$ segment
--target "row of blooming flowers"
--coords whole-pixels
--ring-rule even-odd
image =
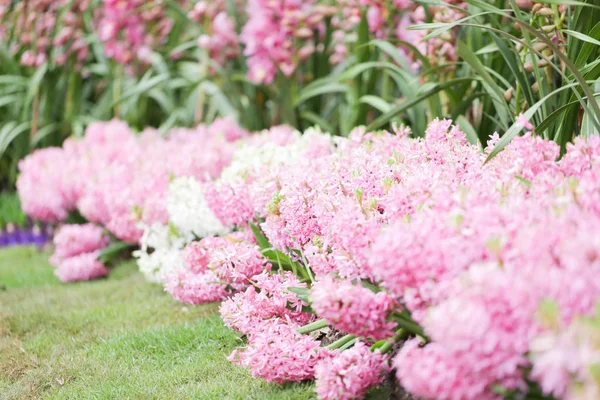
[[[220,301],[223,322],[246,338],[247,345],[234,351],[229,360],[250,370],[254,376],[278,383],[315,379],[317,395],[323,399],[359,399],[391,373],[411,395],[424,399],[500,399],[530,392],[562,399],[597,399],[600,395],[600,280],[600,138],[578,138],[559,161],[560,147],[528,132],[487,163],[485,158],[499,137],[492,137],[485,150],[467,142],[465,134],[448,120],[433,120],[424,139],[410,137],[410,131],[400,126],[392,132],[367,132],[359,126],[346,138],[332,137],[313,128],[301,135],[285,125],[250,135],[228,119],[192,130],[174,130],[165,139],[152,130],[136,135],[119,121],[91,125],[83,139],[71,139],[62,147],[37,151],[22,162],[18,188],[25,211],[34,218],[52,222],[63,221],[75,209],[91,224],[62,226],[55,237],[57,276],[65,281],[95,278],[108,272],[96,257],[112,236],[140,246],[135,252],[142,274],[160,285],[178,301],[190,304]]]
[[[174,177],[186,176],[202,182],[219,177],[223,167],[230,163],[234,150],[233,141],[249,134],[230,119],[222,119],[214,122],[210,127],[202,126],[192,130],[175,129],[164,139],[158,131],[149,129],[137,135],[123,122],[117,120],[90,125],[83,139],[68,139],[61,148],[54,147],[38,150],[20,162],[19,166],[21,174],[16,185],[24,212],[36,220],[52,223],[65,221],[70,214],[77,213],[91,224],[80,226],[66,226],[58,230],[55,239],[56,253],[51,262],[59,267],[57,273],[62,280],[71,281],[106,275],[107,270],[98,267],[91,255],[107,246],[107,233],[114,238],[132,244],[138,243],[143,234],[142,224],[167,223],[168,217],[165,198],[169,183]],[[73,256],[87,255],[73,260]],[[100,226],[107,230],[103,234]]]

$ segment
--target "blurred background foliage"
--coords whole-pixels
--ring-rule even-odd
[[[118,7],[118,1],[35,0],[29,1],[0,0],[0,153],[0,190],[11,190],[17,177],[17,162],[37,147],[60,145],[68,136],[81,136],[90,121],[121,118],[139,131],[150,126],[165,132],[173,126],[191,126],[230,114],[249,130],[261,130],[282,122],[303,129],[315,125],[336,135],[346,135],[356,126],[365,125],[369,130],[390,129],[396,124],[408,125],[415,136],[423,136],[428,122],[437,117],[453,118],[467,134],[470,141],[485,147],[488,138],[497,131],[502,137],[492,156],[522,130],[516,118],[521,114],[533,124],[535,133],[558,142],[564,148],[574,136],[600,133],[600,7],[595,0],[531,2],[527,0],[467,0],[463,2],[432,0],[411,2],[410,15],[423,14],[404,27],[387,15],[391,28],[384,36],[370,26],[370,7],[357,5],[358,17],[351,29],[343,32],[349,40],[342,60],[331,61],[337,51],[335,7],[347,6],[348,2],[318,1],[311,5],[325,11],[317,32],[308,34],[313,42],[310,53],[299,61],[292,72],[277,69],[271,82],[253,78],[243,37],[253,3],[229,0],[205,3],[218,8],[232,21],[236,42],[227,45],[240,48],[220,60],[220,53],[201,41],[214,36],[220,22],[194,1],[141,1],[126,17],[138,16],[152,42],[131,56],[127,46],[115,49],[111,46],[123,44],[117,26],[110,25],[109,6]],[[41,26],[50,14],[52,23]]]

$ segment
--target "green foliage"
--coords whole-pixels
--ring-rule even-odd
[[[424,55],[413,51],[422,64],[420,72],[412,73],[391,41],[373,40],[360,46],[363,64],[356,57],[342,71],[305,88],[303,92],[325,94],[343,93],[346,107],[354,111],[346,115],[349,127],[363,123],[370,130],[389,128],[395,122],[408,124],[417,136],[422,135],[428,122],[435,117],[447,117],[458,120],[472,142],[477,138],[483,145],[495,131],[505,136],[490,156],[497,154],[522,128],[516,122],[516,117],[522,113],[534,124],[536,133],[557,141],[563,148],[576,135],[598,134],[600,125],[600,110],[597,99],[600,95],[600,9],[590,0],[582,2],[562,13],[554,3],[550,7],[556,18],[547,26],[548,18],[532,11],[519,9],[513,0],[490,2],[479,0],[467,0],[468,5],[465,18],[445,23],[428,23],[410,28],[429,32],[424,41],[458,28],[458,62],[451,66],[429,66]]]
[[[104,50],[93,29],[92,6],[84,14],[91,53],[83,69],[77,69],[73,59],[63,66],[54,65],[51,59],[39,69],[23,67],[9,51],[6,43],[0,43],[0,189],[12,187],[17,177],[17,162],[35,148],[60,144],[68,136],[80,136],[89,122],[119,117],[138,130],[151,126],[163,133],[173,126],[192,126],[222,116],[232,115],[246,128],[258,131],[284,122],[302,130],[315,125],[333,134],[346,135],[356,126],[365,125],[370,130],[390,128],[396,123],[410,126],[415,136],[423,136],[428,122],[437,117],[453,118],[469,135],[469,141],[485,144],[494,131],[505,135],[492,154],[501,150],[521,129],[514,123],[521,112],[530,118],[537,134],[557,141],[564,148],[575,135],[600,134],[600,82],[600,7],[592,0],[558,2],[549,0],[535,6],[534,11],[519,8],[514,0],[468,0],[462,18],[447,22],[433,22],[430,15],[425,24],[410,28],[427,32],[424,41],[449,34],[456,38],[457,61],[440,65],[409,43],[372,38],[364,12],[345,62],[335,66],[330,63],[332,27],[328,18],[316,50],[289,79],[280,73],[271,85],[255,84],[246,77],[247,67],[243,56],[220,66],[195,42],[205,28],[190,20],[179,2],[165,1],[174,27],[166,43],[152,53],[150,65],[140,68],[125,68],[104,56]],[[234,18],[239,33],[244,22],[233,1],[228,1],[228,11]],[[457,8],[440,0],[421,0],[422,5]],[[419,66],[411,65],[398,48],[410,53]]]
[[[9,224],[21,227],[24,227],[28,219],[21,209],[20,201],[16,193],[0,193],[0,230],[4,229]]]
[[[590,0],[577,3],[577,7],[570,6],[566,11],[560,12],[556,2],[546,1],[552,8],[541,8],[541,4],[536,5],[532,11],[519,9],[514,0],[492,4],[479,0],[468,0],[468,17],[451,23],[436,25],[430,36],[438,35],[445,30],[457,27],[464,28],[463,37],[458,48],[466,75],[473,79],[469,92],[483,91],[487,95],[473,105],[481,108],[481,114],[470,121],[482,142],[494,131],[506,132],[489,157],[496,155],[522,128],[515,123],[515,117],[523,112],[535,127],[535,133],[556,141],[563,147],[577,135],[597,133],[600,126],[600,109],[596,100],[600,71],[600,22],[600,9]],[[570,2],[560,2],[564,7]]]

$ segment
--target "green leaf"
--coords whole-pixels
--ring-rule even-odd
[[[234,106],[230,102],[228,97],[223,92],[219,86],[212,82],[207,80],[202,82],[199,86],[203,90],[210,96],[211,103],[219,110],[220,115],[225,116],[232,115],[236,120],[238,117],[238,112]]]
[[[169,116],[166,121],[163,122],[159,128],[158,132],[161,137],[165,137],[170,129],[174,127],[179,117],[179,110],[172,112]]]
[[[249,224],[249,225],[256,239],[258,244],[261,249],[268,249],[272,248],[272,246],[262,231],[259,227],[252,223]]]
[[[520,182],[524,184],[525,186],[530,187],[532,186],[532,182],[520,176],[515,176],[515,180],[516,179]]]
[[[295,102],[294,101],[294,106],[297,106],[316,96],[327,94],[338,93],[344,93],[348,90],[348,86],[339,83],[333,82],[329,82],[315,87],[307,87],[300,91],[299,95]]]
[[[162,55],[156,52],[153,52],[150,57],[150,59],[153,69],[160,74],[167,74],[169,73],[169,69]]]
[[[560,61],[566,65],[568,72],[572,74],[578,82],[585,95],[592,99],[589,105],[583,101],[580,93],[574,86],[568,85],[568,87],[574,88],[573,93],[580,101],[582,107],[588,112],[593,109],[593,116],[592,121],[595,126],[600,128],[600,108],[594,99],[591,89],[582,74],[569,58],[567,58],[559,48],[545,35],[539,32],[527,23],[505,12],[494,7],[490,6],[496,14],[500,15],[504,18],[512,21],[520,27],[524,35],[532,35],[545,44],[552,50],[554,54]],[[531,40],[523,41],[504,31],[487,25],[463,23],[462,26],[469,26],[497,33],[507,37],[511,40],[521,43],[541,58],[548,62],[548,65],[553,69],[567,82],[571,82],[571,80],[563,71],[559,65],[536,49],[531,44]],[[538,81],[541,79],[540,94],[546,93],[547,80],[539,78],[539,71],[536,62],[534,65]],[[549,109],[549,104],[543,104],[544,109]],[[474,0],[469,0],[469,2],[477,2]]]
[[[377,118],[366,127],[367,131],[372,131],[380,128],[384,125],[388,123],[399,114],[407,110],[413,106],[447,88],[463,83],[471,83],[476,78],[467,77],[465,78],[458,78],[438,84],[432,84],[432,88],[423,93],[412,98],[407,99],[401,103],[392,107],[389,111]]]
[[[355,44],[356,48],[355,52],[357,61],[359,63],[365,62],[368,58],[369,50],[367,45],[369,41],[369,30],[368,23],[366,15],[366,11],[363,11],[360,22],[358,28],[358,38]]]
[[[407,65],[407,61],[398,48],[389,41],[385,40],[376,39],[371,41],[370,44],[376,47],[382,51],[390,57],[399,65],[403,66],[408,71],[410,71],[410,66]],[[423,65],[425,69],[429,69],[430,67],[429,59],[420,52],[413,44],[403,41],[397,41],[396,44],[404,46],[410,49],[411,51]]]
[[[36,133],[31,142],[31,146],[35,148],[40,142],[42,140],[46,137],[52,133],[57,131],[58,125],[57,123],[50,123],[40,128]]]
[[[167,115],[173,113],[175,105],[171,97],[169,96],[163,91],[157,88],[153,88],[148,92],[148,96],[156,101],[161,108]]]
[[[2,156],[8,147],[16,137],[30,129],[31,123],[28,121],[18,124],[14,121],[10,121],[3,126],[0,130],[0,157]]]
[[[193,23],[193,22],[188,16],[181,5],[180,2],[171,0],[162,0],[166,5],[178,15],[181,20],[185,22],[189,22]]]
[[[320,127],[323,131],[327,133],[334,134],[335,130],[333,126],[323,118],[317,114],[313,112],[309,111],[301,112],[300,117]]]
[[[573,0],[544,0],[543,3],[561,5],[569,5],[594,8],[599,9],[600,9],[600,6],[586,2],[577,1]]]
[[[484,164],[488,162],[492,159],[509,144],[512,139],[524,128],[520,125],[516,121],[505,133],[490,153],[486,159]],[[572,83],[572,84],[565,86],[555,90],[547,95],[541,99],[536,103],[529,109],[524,113],[524,117],[529,121],[541,106],[542,107],[546,100],[555,95],[559,92],[563,90],[569,89],[577,85],[577,83]]]
[[[8,95],[2,96],[0,98],[0,108],[5,106],[8,105],[14,105],[19,100],[23,97],[19,94],[10,94],[12,95]]]
[[[233,18],[235,22],[236,26],[236,32],[239,34],[241,30],[242,26],[238,10],[238,7],[235,0],[226,0],[227,14]]]
[[[600,135],[600,129],[594,124],[592,120],[593,116],[587,110],[584,114],[582,121],[581,130],[583,136],[588,137],[591,135],[596,135],[596,136]],[[600,100],[600,94],[596,93],[593,99],[587,99],[588,103],[591,101],[595,101]],[[600,90],[600,81],[596,81],[594,89],[596,90]]]
[[[507,125],[510,119],[510,111],[506,102],[503,96],[503,91],[492,77],[478,58],[463,41],[459,40],[458,43],[458,53],[459,57],[469,64],[481,79],[484,87],[492,99],[501,122],[506,125]]]
[[[476,51],[475,54],[478,55],[478,56],[496,52],[500,50],[499,49],[498,47],[495,43],[491,43]]]
[[[498,37],[498,35],[492,32],[491,34],[504,60],[507,64],[511,72],[516,78],[523,92],[528,106],[535,103],[532,90],[525,74],[521,72],[523,70],[523,66],[520,58],[519,58],[515,48],[511,43],[510,49],[507,44]]]
[[[180,44],[172,49],[169,53],[171,56],[174,55],[185,52],[186,50],[193,49],[198,47],[198,43],[197,40],[193,40]]]
[[[310,304],[310,296],[311,292],[309,288],[303,287],[288,287],[288,291],[292,292],[292,293],[296,294],[299,299],[309,304]]]
[[[579,68],[583,68],[590,55],[591,55],[595,47],[592,43],[586,42],[579,48],[576,46],[570,46],[569,50],[577,48],[576,57],[572,54],[569,53],[570,58],[575,58],[575,65]],[[600,21],[588,32],[588,36],[596,40],[600,39]]]
[[[106,264],[111,262],[122,252],[133,247],[131,244],[122,241],[114,242],[99,252],[98,259],[102,263]]]
[[[562,31],[572,36],[585,42],[587,42],[593,44],[597,46],[600,46],[600,41],[593,38],[583,33],[570,30],[564,30]]]
[[[579,100],[575,100],[562,105],[554,111],[539,124],[536,127],[536,132],[539,134],[543,133],[555,120],[570,108],[580,103]],[[596,93],[595,96],[600,96],[600,93]],[[582,99],[587,99],[587,96]]]
[[[377,96],[371,95],[363,95],[359,100],[359,102],[367,104],[373,107],[379,111],[385,113],[389,111],[392,107],[392,105],[381,98]]]
[[[457,116],[456,123],[466,135],[469,143],[479,145],[479,141],[478,136],[476,131],[471,124],[464,115]]]
[[[297,330],[298,333],[305,334],[319,330],[324,328],[328,326],[329,324],[325,319],[321,319],[299,328]]]
[[[410,30],[433,30],[423,38],[422,41],[427,41],[440,35],[470,20],[492,13],[496,13],[496,11],[487,11],[489,12],[484,12],[465,17],[450,23],[446,23],[442,22],[438,23],[428,23],[416,25],[411,26],[406,29]]]
[[[38,91],[43,80],[48,70],[48,63],[44,63],[40,68],[38,68],[30,80],[27,92],[22,115],[23,115],[23,119],[27,119],[29,109],[29,105],[32,104],[35,95]]]
[[[293,262],[289,256],[278,250],[274,249],[260,228],[254,224],[250,223],[250,227],[255,237],[263,255],[268,258],[270,263],[278,265],[280,269],[284,269],[288,270],[297,268],[297,264]]]
[[[141,80],[138,84],[135,85],[130,89],[124,92],[119,98],[112,102],[111,107],[121,103],[133,97],[147,92],[161,83],[169,79],[169,74],[162,74],[145,80]]]
[[[339,80],[341,81],[345,81],[354,79],[366,71],[374,69],[374,70],[387,69],[397,73],[402,74],[403,72],[400,68],[393,64],[388,62],[378,61],[369,61],[371,62],[366,62],[355,65],[349,68],[340,75]]]
[[[393,45],[390,41],[378,39],[374,39],[369,44],[374,46],[378,48],[390,57],[399,65],[403,65],[405,59],[397,47]]]
[[[0,75],[0,85],[12,85],[27,86],[28,82],[29,82],[27,78],[19,75]]]

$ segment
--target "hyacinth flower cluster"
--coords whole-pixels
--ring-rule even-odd
[[[313,129],[300,138],[283,127],[240,141],[232,162],[217,180],[209,182],[197,193],[203,206],[213,212],[196,230],[205,233],[207,226],[216,226],[213,235],[199,241],[194,239],[181,254],[196,278],[208,270],[226,290],[221,310],[225,324],[247,337],[248,345],[235,351],[230,360],[251,370],[254,375],[273,382],[298,381],[316,377],[319,397],[329,399],[362,397],[369,387],[380,383],[386,369],[392,367],[400,385],[416,397],[427,399],[496,399],[514,391],[527,392],[534,381],[544,394],[562,398],[584,398],[599,389],[594,377],[597,328],[593,323],[600,297],[597,279],[600,257],[598,192],[600,139],[578,139],[559,161],[560,147],[528,132],[486,164],[487,154],[499,139],[493,136],[484,151],[468,143],[463,132],[446,119],[431,122],[424,139],[411,139],[409,129],[370,133],[357,127],[348,138],[334,138]],[[264,268],[258,275],[247,273],[259,253],[249,243],[260,246]],[[328,326],[346,335],[329,345],[322,331]],[[233,231],[247,242],[242,245],[217,230]],[[389,357],[394,342],[407,340]],[[241,275],[245,284],[235,287],[235,277]],[[212,265],[213,259],[236,261]],[[224,248],[217,245],[222,239],[229,242]],[[256,243],[247,227],[254,228]]]
[[[70,282],[88,280],[94,279],[106,276],[108,272],[105,266],[98,259],[99,251],[106,247],[109,241],[109,238],[101,227],[88,223],[89,224],[77,225],[68,224],[60,227],[53,238],[54,252],[50,259],[50,263],[56,267],[55,274],[62,282]]]
[[[378,350],[373,351],[363,342],[358,342],[347,351],[333,353],[331,357],[320,362],[315,368],[316,392],[320,399],[350,400],[363,398],[366,394],[368,388],[376,386],[381,383],[385,374],[389,369],[386,356]]]
[[[180,301],[195,304],[219,300],[235,292],[245,289],[252,284],[254,277],[272,268],[270,262],[261,252],[248,223],[254,219],[254,210],[265,207],[277,188],[263,185],[270,171],[274,171],[283,164],[293,162],[300,154],[297,148],[304,148],[308,153],[321,151],[322,147],[331,147],[330,142],[312,141],[310,133],[302,137],[289,127],[280,126],[243,138],[229,127],[223,125],[223,121],[216,121],[210,128],[226,132],[226,137],[237,140],[231,162],[222,172],[219,179],[201,181],[191,176],[176,178],[170,182],[166,196],[166,220],[144,225],[140,251],[135,252],[141,272],[151,281],[164,284],[167,291]],[[252,184],[258,191],[251,196],[247,187]]]
[[[183,265],[178,268],[171,269],[166,273],[162,270],[166,290],[176,299],[184,303],[197,304],[211,302],[224,299],[229,293],[246,288],[254,277],[271,268],[266,259],[260,252],[259,248],[245,232],[235,232],[222,237],[207,237],[198,242],[191,242],[180,255],[183,260]]]
[[[212,137],[209,127],[201,127],[203,141],[227,148],[227,162],[214,169],[194,158],[182,170],[175,167],[191,142],[185,141],[169,171],[175,171],[154,198],[150,190],[137,197],[139,178],[160,175],[137,175],[118,189],[128,191],[128,198],[145,198],[145,202],[127,204],[142,248],[136,253],[142,271],[179,301],[194,304],[223,300],[221,312],[224,323],[247,338],[247,344],[229,356],[234,363],[249,368],[254,376],[278,383],[316,378],[316,391],[322,399],[360,398],[392,370],[400,386],[416,397],[426,399],[497,399],[514,392],[526,393],[536,383],[544,395],[579,400],[597,394],[597,309],[600,303],[600,285],[596,279],[600,266],[600,138],[578,138],[560,159],[560,147],[529,132],[515,139],[489,163],[484,160],[500,138],[494,135],[484,150],[467,142],[465,134],[449,120],[434,120],[423,138],[410,138],[410,130],[400,127],[391,132],[368,132],[359,126],[346,138],[334,138],[313,128],[301,135],[285,125],[248,136],[221,120],[216,125],[220,133]],[[74,206],[83,214],[102,207],[84,208],[76,194],[87,189],[49,172],[56,165],[68,166],[63,154],[76,145],[68,143],[64,149],[48,149],[23,162],[20,190],[25,209],[49,220],[62,220]],[[103,149],[104,130],[95,125],[83,140],[95,140],[98,152],[118,166],[121,162],[118,149]],[[157,139],[150,131],[138,137],[121,133],[119,149],[129,138],[146,152]],[[36,204],[31,187],[48,192],[48,201]],[[190,133],[182,130],[161,141],[161,146]],[[142,161],[131,151],[132,163],[123,165],[136,171]],[[99,203],[110,210],[116,205],[99,196]],[[46,182],[55,183],[61,190],[51,195]],[[104,224],[118,237],[117,222]],[[523,117],[520,124],[532,130]],[[113,129],[124,126],[112,121]],[[108,170],[107,163],[94,159]],[[103,181],[92,175],[96,185]]]
[[[54,223],[65,221],[70,213],[76,211],[89,221],[104,226],[118,239],[133,244],[138,243],[143,233],[142,224],[150,226],[158,222],[166,223],[168,219],[166,193],[172,179],[182,176],[192,177],[202,182],[218,177],[222,169],[231,162],[235,140],[248,134],[231,119],[219,121],[211,126],[201,125],[194,129],[172,129],[164,139],[157,131],[148,129],[139,134],[134,133],[125,123],[117,120],[91,124],[87,129],[84,137],[68,139],[61,148],[47,148],[34,152],[19,163],[20,175],[16,185],[24,212],[37,220]]]

